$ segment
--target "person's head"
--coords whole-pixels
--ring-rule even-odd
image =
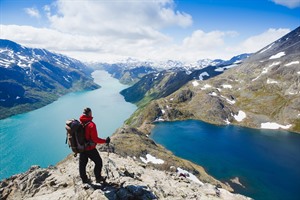
[[[88,108],[84,108],[83,113],[84,115],[88,116],[92,116],[92,112],[91,109],[87,107]]]

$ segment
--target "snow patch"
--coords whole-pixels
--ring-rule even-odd
[[[222,87],[225,88],[232,89],[232,86],[231,85],[223,84]]]
[[[159,77],[160,73],[158,73],[154,75],[154,78],[155,80]]]
[[[223,68],[219,67],[221,68],[217,68],[213,71],[218,72],[223,72],[224,70],[224,68]]]
[[[232,67],[236,67],[237,65],[237,64],[233,64],[231,65],[230,65],[223,67],[216,68],[214,71],[219,72],[223,72],[224,70],[232,68]],[[234,62],[236,63],[238,61]]]
[[[295,95],[299,93],[298,91],[293,92],[295,91],[291,91],[287,94],[291,95]]]
[[[298,64],[300,63],[299,61],[293,61],[283,66],[289,66],[293,65]]]
[[[256,79],[260,78],[261,74],[255,78],[251,80],[252,82],[258,80]]]
[[[259,74],[256,78],[252,79],[252,82],[257,80],[257,79],[261,77],[261,75],[267,73],[270,68],[272,67],[280,64],[280,62],[275,62],[273,63],[267,67],[264,67],[263,70],[260,75]]]
[[[146,157],[146,159],[142,157],[139,158],[143,161],[141,162],[143,162],[147,164],[148,162],[152,162],[154,164],[162,164],[165,162],[161,159],[158,159],[155,157],[149,154],[147,154]]]
[[[161,122],[166,121],[161,117],[159,117],[155,119],[154,122]]]
[[[271,48],[274,44],[273,42],[272,44],[267,47],[259,52],[260,53],[262,53],[266,51]]]
[[[199,80],[203,80],[204,75],[205,76],[209,76],[210,75],[206,72],[204,72],[199,75]]]
[[[280,52],[270,57],[269,59],[277,59],[283,56],[285,56],[285,52]]]
[[[271,79],[267,79],[267,84],[277,84],[279,82]]]
[[[285,126],[283,125],[277,124],[279,123],[271,122],[267,122],[265,123],[261,123],[261,128],[264,129],[278,129],[280,128],[285,129],[289,129],[292,125],[290,124]]]
[[[199,84],[196,80],[192,82],[193,86],[195,87],[199,85]]]
[[[280,64],[280,62],[275,62],[273,63],[267,67],[263,68],[262,74],[265,73],[267,73],[270,68],[272,67]]]
[[[211,96],[218,96],[217,93],[213,92],[208,94]]]
[[[223,121],[227,124],[230,124],[230,121],[228,119],[228,118],[225,120]]]
[[[207,84],[205,84],[201,89],[201,90],[205,90],[212,87],[211,85]]]
[[[178,167],[177,169],[177,173],[180,175],[184,175],[186,178],[197,183],[201,185],[204,185],[196,176],[191,173],[189,173],[189,172]]]
[[[231,100],[226,97],[222,95],[220,96],[225,99],[228,103],[232,105],[236,103],[236,101],[235,100]]]
[[[64,76],[63,75],[64,80],[68,82],[71,82],[67,79],[69,78],[67,78]]]
[[[238,114],[233,116],[234,117],[236,121],[240,122],[244,120],[246,117],[246,113],[242,111],[239,111]]]

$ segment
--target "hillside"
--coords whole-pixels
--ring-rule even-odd
[[[8,117],[12,115],[29,111],[46,105],[54,101],[60,96],[73,91],[98,88],[99,86],[94,83],[91,74],[92,70],[79,61],[60,54],[56,54],[43,49],[28,48],[8,40],[1,40],[0,41],[0,114],[0,119]]]
[[[248,57],[249,54],[241,54],[243,55],[236,56],[229,60],[225,61],[219,60],[220,61],[211,62],[211,65],[207,64],[209,66],[203,67],[196,67],[192,68],[178,67],[171,68],[167,70],[159,70],[156,72],[152,72],[148,70],[149,73],[145,75],[137,82],[132,86],[120,92],[124,97],[126,101],[142,106],[154,99],[158,99],[169,95],[179,89],[188,82],[192,80],[206,80],[221,74],[226,70],[230,68],[235,67],[242,63],[244,59]]]
[[[223,187],[230,189],[229,187],[210,178],[209,182],[205,179],[201,181],[201,177],[206,177],[205,172],[200,171],[200,180],[191,173],[185,170],[184,166],[176,165],[176,162],[172,167],[165,170],[160,170],[155,166],[162,166],[166,168],[170,163],[161,159],[148,154],[140,157],[122,157],[115,153],[109,153],[109,156],[105,151],[101,153],[104,165],[103,174],[107,175],[106,169],[108,173],[107,184],[97,184],[83,185],[78,174],[78,156],[76,159],[71,155],[56,165],[44,169],[37,166],[32,166],[27,172],[13,176],[0,182],[0,199],[7,200],[21,199],[36,200],[42,199],[55,200],[59,199],[63,200],[84,199],[94,200],[99,199],[121,200],[138,199],[142,200],[151,199],[221,199],[242,200],[251,199],[241,195],[231,193]],[[93,166],[90,161],[86,169],[89,175],[93,174]],[[213,181],[216,185],[209,183]]]
[[[149,127],[149,124],[156,120],[165,120],[196,119],[202,120],[214,124],[232,124],[255,128],[269,128],[274,129],[281,128],[300,133],[300,98],[299,94],[300,88],[300,26],[298,28],[254,54],[244,61],[241,65],[227,70],[222,74],[213,78],[204,81],[192,80],[175,92],[168,96],[151,102],[145,107],[138,110],[126,123],[138,127]]]

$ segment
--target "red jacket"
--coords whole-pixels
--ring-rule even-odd
[[[94,122],[92,122],[93,117],[90,117],[85,115],[81,115],[80,118],[81,123],[85,124],[88,123],[87,125],[85,128],[85,137],[87,141],[92,141],[96,144],[91,146],[86,147],[86,150],[90,150],[95,149],[97,143],[98,144],[103,144],[107,141],[106,140],[99,138],[98,139],[98,135],[96,125]],[[91,122],[89,123],[87,122]]]

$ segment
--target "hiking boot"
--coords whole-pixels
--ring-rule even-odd
[[[91,179],[87,179],[89,178],[82,180],[82,183],[85,184],[90,184],[92,182]]]
[[[102,177],[102,176],[98,179],[96,179],[96,183],[100,183],[103,182],[103,184],[106,180],[106,177]]]

